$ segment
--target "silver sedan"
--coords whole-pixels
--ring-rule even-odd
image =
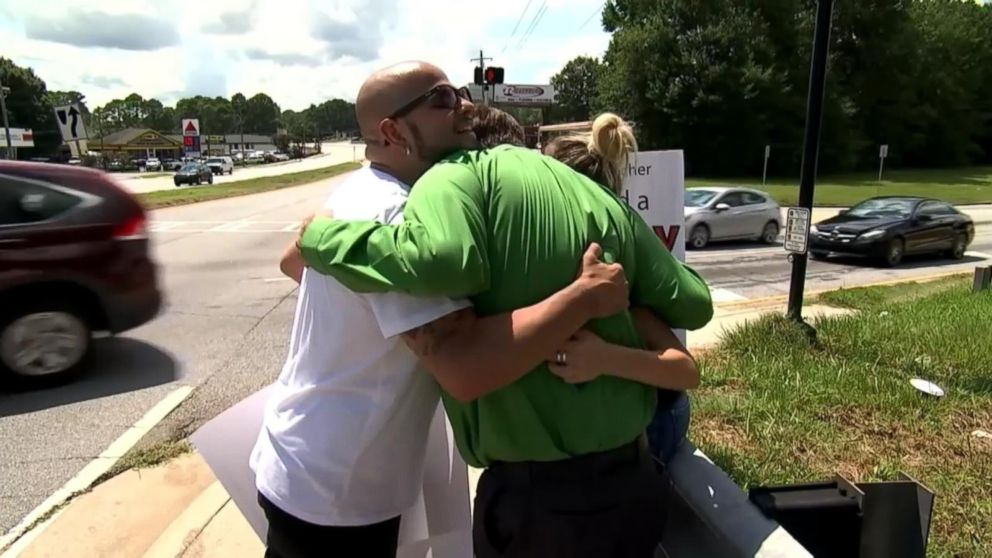
[[[703,248],[713,241],[752,239],[771,244],[776,242],[781,228],[781,213],[780,206],[764,192],[745,188],[731,187],[699,187],[686,190],[684,211],[687,246],[694,249]]]

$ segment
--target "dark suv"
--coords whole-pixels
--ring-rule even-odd
[[[97,170],[53,164],[0,161],[0,378],[25,383],[64,379],[79,370],[90,349],[92,332],[120,333],[148,322],[158,314],[163,300],[158,287],[157,267],[150,257],[146,213],[135,197],[117,185],[109,175]]]

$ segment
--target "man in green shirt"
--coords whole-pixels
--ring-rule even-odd
[[[630,304],[651,309],[671,327],[693,329],[706,325],[712,315],[712,302],[703,279],[674,258],[640,216],[611,191],[553,159],[527,149],[505,146],[488,150],[457,152],[437,164],[414,184],[404,212],[404,223],[397,226],[316,217],[303,234],[299,245],[307,264],[358,292],[396,291],[419,295],[469,296],[479,316],[498,314],[534,304],[562,289],[574,279],[576,262],[591,242],[601,244],[606,260],[621,263],[630,282]],[[553,556],[650,556],[660,537],[665,514],[665,492],[642,447],[642,435],[656,408],[656,388],[608,375],[580,385],[566,384],[541,363],[511,384],[487,394],[444,393],[444,402],[461,455],[472,465],[487,468],[479,484],[476,507],[476,555]],[[643,346],[628,312],[589,322],[588,328],[608,342],[634,347]],[[424,326],[417,352],[426,366],[457,328],[457,322],[444,328]],[[488,505],[497,496],[530,500],[529,518],[485,517]],[[516,521],[529,523],[524,531]]]

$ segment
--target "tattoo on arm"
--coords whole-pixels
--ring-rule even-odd
[[[444,316],[424,325],[408,331],[402,334],[405,341],[412,351],[420,358],[435,356],[442,351],[444,346],[448,343],[475,318],[474,308],[466,308]]]

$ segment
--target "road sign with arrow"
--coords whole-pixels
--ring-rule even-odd
[[[79,157],[87,152],[87,145],[86,141],[88,138],[82,116],[82,112],[79,109],[78,105],[71,104],[69,105],[55,107],[55,116],[64,142],[68,144],[73,156]]]

